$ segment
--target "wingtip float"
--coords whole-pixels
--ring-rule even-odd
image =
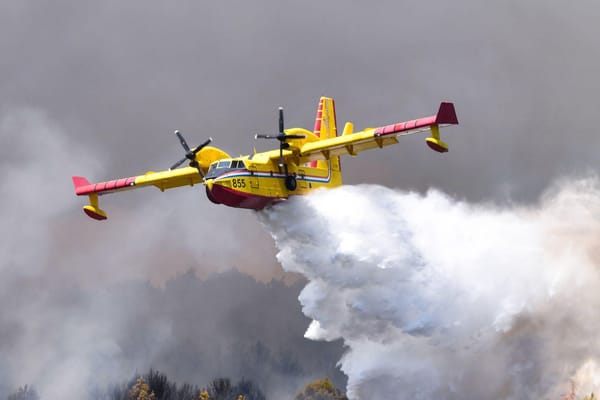
[[[99,208],[99,196],[110,193],[153,185],[162,191],[177,187],[204,184],[208,199],[214,203],[238,208],[259,209],[286,199],[290,196],[306,194],[319,187],[336,187],[342,184],[340,156],[345,155],[355,156],[360,152],[399,143],[399,137],[427,131],[432,135],[426,138],[426,143],[431,149],[441,153],[448,152],[448,145],[440,139],[440,127],[459,124],[453,103],[443,101],[435,115],[355,132],[352,122],[345,123],[342,135],[338,135],[335,114],[335,105],[332,98],[320,97],[313,131],[300,128],[284,129],[283,109],[279,107],[279,132],[275,135],[255,135],[255,139],[275,139],[280,143],[277,149],[233,158],[222,150],[208,145],[212,138],[191,149],[179,131],[174,131],[185,151],[185,157],[166,170],[137,176],[96,183],[90,183],[85,177],[72,176],[76,196],[88,196],[89,202],[82,210],[91,218],[97,220],[107,220],[106,212]],[[189,166],[179,168],[186,160]]]

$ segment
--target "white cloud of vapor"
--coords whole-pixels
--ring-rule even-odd
[[[600,360],[599,323],[595,315],[600,303],[600,187],[597,177],[558,183],[534,206],[499,206],[458,201],[432,189],[424,195],[396,191],[378,186],[348,186],[289,201],[262,214],[262,220],[277,242],[279,260],[285,270],[302,273],[310,280],[300,295],[304,313],[314,320],[306,332],[307,337],[317,340],[343,339],[349,350],[340,361],[343,370],[348,376],[348,392],[351,399],[386,398],[426,399],[490,399],[557,398],[566,391],[569,379],[574,379],[577,387],[589,390],[600,376],[596,363]]]

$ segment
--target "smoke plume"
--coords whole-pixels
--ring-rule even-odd
[[[301,286],[272,281],[273,269],[281,270],[266,247],[273,244],[251,213],[234,215],[225,207],[198,204],[199,190],[161,197],[158,191],[127,194],[101,198],[111,220],[101,224],[86,218],[79,209],[88,199],[76,198],[69,177],[78,169],[100,170],[93,151],[69,139],[66,129],[43,110],[29,108],[0,110],[0,192],[2,196],[0,242],[0,399],[26,384],[33,385],[43,400],[94,398],[93,393],[155,367],[176,381],[205,385],[213,378],[250,379],[272,398],[295,392],[312,379],[328,375],[337,384],[345,382],[334,362],[342,355],[341,343],[313,343],[302,338],[303,327],[308,323],[296,300]],[[138,212],[130,212],[121,204],[137,200]],[[256,228],[250,232],[250,220]],[[234,217],[239,225],[230,222]]]
[[[454,199],[434,189],[422,194],[397,191],[374,185],[350,186],[296,198],[262,213],[261,219],[276,241],[279,252],[277,257],[285,270],[303,274],[309,281],[299,297],[304,313],[313,320],[304,335],[310,339],[327,341],[342,338],[349,349],[339,362],[348,377],[348,394],[351,399],[388,398],[425,399],[490,399],[559,398],[567,389],[570,378],[581,391],[590,391],[600,376],[597,363],[600,359],[599,323],[596,314],[600,301],[600,187],[597,176],[584,179],[556,183],[534,206],[483,204],[474,204]]]

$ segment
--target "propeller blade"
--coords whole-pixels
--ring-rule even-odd
[[[209,137],[206,141],[199,146],[195,148],[192,152],[194,155],[198,153],[201,149],[205,147],[210,143],[211,143],[213,139]]]
[[[189,153],[190,149],[187,143],[184,138],[178,130],[175,130],[175,134],[179,139],[182,146],[187,153],[188,151]]]
[[[171,165],[170,170],[176,169],[178,167],[186,161],[189,159],[186,157],[185,157],[179,161],[172,166]]]
[[[195,160],[191,162],[190,162],[189,166],[197,168],[198,171],[202,178],[204,178],[204,175],[200,167],[199,163]]]
[[[279,137],[270,135],[263,134],[255,134],[255,139],[276,139]]]
[[[291,134],[289,135],[285,135],[285,139],[301,139],[306,138],[306,135],[302,135],[296,134],[297,135]]]
[[[178,167],[188,160],[190,161],[190,166],[197,168],[203,178],[204,176],[201,169],[196,159],[196,156],[198,152],[208,145],[212,140],[212,138],[209,138],[203,143],[192,150],[190,148],[186,141],[182,135],[177,129],[174,132],[179,139],[182,146],[186,152],[185,157],[171,166],[170,171]]]
[[[284,129],[284,121],[283,108],[279,106],[279,134],[275,136],[271,135],[255,134],[255,139],[276,139],[280,142],[279,151],[279,168],[285,170],[286,178],[288,174],[288,168],[286,164],[284,164],[283,152],[284,148],[288,148],[291,146],[285,140],[292,139],[303,139],[307,137],[304,135],[295,134],[286,135]]]
[[[279,163],[279,167],[282,168],[284,166],[283,161],[283,142],[280,142],[280,152]]]
[[[281,107],[279,107],[279,131],[282,135],[284,132],[284,125],[283,108]]]

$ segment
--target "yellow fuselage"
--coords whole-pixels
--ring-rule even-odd
[[[279,151],[275,151],[247,156],[231,159],[224,159],[214,162],[210,167],[204,181],[209,199],[215,203],[242,208],[261,209],[268,205],[285,199],[292,195],[301,195],[321,187],[335,187],[343,184],[338,159],[318,163],[317,167],[288,163],[284,156],[284,161],[287,165],[287,176],[285,166],[280,166],[277,157]]]

